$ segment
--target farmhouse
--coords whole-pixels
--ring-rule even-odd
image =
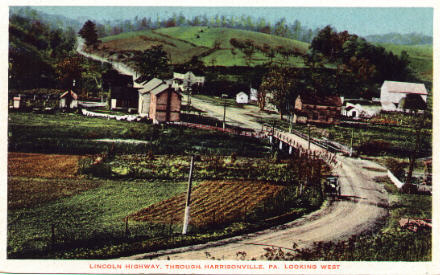
[[[62,109],[74,109],[78,107],[78,95],[72,91],[67,91],[61,95],[60,98],[59,107]]]
[[[242,92],[237,93],[236,98],[236,102],[239,104],[245,104],[249,103],[249,98],[247,94],[245,92],[241,91]]]
[[[154,78],[148,82],[139,90],[138,109],[138,113],[140,116],[147,117],[149,116],[150,106],[150,92],[156,88],[163,83],[162,79]]]
[[[383,111],[390,111],[405,112],[411,109],[420,110],[426,109],[426,105],[427,97],[428,93],[423,83],[414,83],[391,81],[385,81],[381,87],[381,91],[380,100]]]
[[[203,86],[205,81],[205,77],[203,76],[196,76],[193,72],[189,71],[187,73],[183,74],[175,72],[173,74],[173,78],[179,85],[182,90],[185,90],[194,85],[201,86]]]
[[[151,97],[150,100],[150,105],[149,116],[153,121],[153,123],[167,122],[172,121],[180,121],[181,99],[181,94],[174,88],[172,84],[173,80],[168,80],[163,83],[155,88],[150,92]]]
[[[327,124],[339,124],[342,104],[340,96],[316,96],[308,94],[304,94],[298,96],[295,101],[294,119],[294,123],[304,123]]]

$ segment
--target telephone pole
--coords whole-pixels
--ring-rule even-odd
[[[190,173],[189,171],[188,187],[186,201],[184,216],[184,221],[183,226],[182,233],[184,236],[187,232],[188,225],[190,217],[190,210],[191,196],[192,178],[194,162],[194,156],[191,156]]]

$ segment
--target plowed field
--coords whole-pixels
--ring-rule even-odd
[[[191,195],[191,219],[190,224],[199,227],[206,226],[212,224],[221,224],[243,219],[246,213],[250,212],[261,202],[266,199],[275,197],[276,194],[282,190],[284,186],[270,184],[268,183],[243,181],[228,182],[224,181],[207,181],[194,188]],[[152,205],[129,216],[129,219],[140,221],[146,221],[160,223],[183,223],[183,219],[186,195],[186,192],[182,194]]]
[[[59,179],[66,178],[77,178],[78,162],[84,156],[70,155],[42,154],[8,152],[8,176],[28,177],[51,178],[55,178]]]

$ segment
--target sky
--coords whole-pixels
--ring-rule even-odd
[[[409,7],[376,8],[370,7],[353,8],[347,7],[332,7],[328,8],[320,7],[188,7],[130,6],[126,7],[120,6],[32,6],[37,10],[52,14],[63,15],[74,19],[88,17],[98,20],[117,20],[132,19],[136,16],[141,17],[162,18],[168,18],[174,13],[182,13],[187,18],[205,14],[209,17],[217,15],[236,16],[249,15],[255,19],[262,18],[273,23],[284,17],[288,23],[293,23],[296,19],[300,21],[302,25],[313,29],[331,25],[339,31],[345,30],[360,35],[383,34],[392,32],[405,33],[415,32],[433,36],[433,8]]]

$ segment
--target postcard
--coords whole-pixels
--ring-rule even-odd
[[[438,205],[436,146],[438,122],[436,89],[438,58],[438,5],[432,1],[415,2],[375,1],[359,4],[343,1],[327,4],[318,1],[262,2],[124,1],[73,2],[48,0],[9,2],[2,6],[2,126],[2,221],[0,273],[137,274],[439,274]]]

